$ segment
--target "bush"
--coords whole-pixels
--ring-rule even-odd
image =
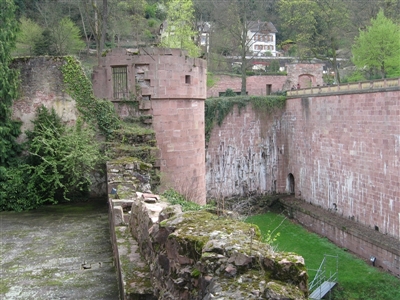
[[[224,96],[227,97],[233,97],[237,95],[236,92],[235,92],[231,89],[229,88],[225,91]]]
[[[36,208],[45,203],[51,203],[55,204],[61,201],[68,201],[72,197],[78,196],[88,192],[91,183],[90,173],[102,158],[99,145],[96,141],[93,131],[78,120],[75,126],[69,127],[63,124],[59,116],[55,113],[54,109],[50,111],[43,106],[38,108],[33,131],[27,133],[27,155],[20,158],[21,162],[18,166],[6,168],[0,168],[0,210],[12,210],[19,211]]]
[[[34,131],[27,134],[28,138],[29,152],[28,162],[33,168],[30,173],[31,181],[35,183],[36,194],[40,196],[42,202],[56,203],[60,200],[69,200],[69,197],[88,191],[91,183],[89,175],[101,158],[99,150],[99,145],[96,141],[93,131],[85,126],[79,119],[74,127],[68,127],[63,124],[53,109],[50,112],[43,106],[37,110],[37,118],[34,122]]]

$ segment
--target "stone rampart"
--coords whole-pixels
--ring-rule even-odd
[[[208,196],[219,198],[262,192],[294,193],[296,197],[328,210],[333,210],[339,215],[380,233],[398,239],[400,238],[400,190],[399,186],[400,116],[400,88],[393,85],[386,89],[377,82],[367,83],[370,88],[357,92],[353,90],[347,92],[339,86],[340,93],[331,92],[324,94],[313,93],[297,98],[293,95],[287,100],[285,110],[279,115],[271,115],[252,112],[251,107],[228,114],[222,125],[213,129],[206,153]],[[399,258],[393,253],[386,255],[384,251],[378,250],[378,259],[389,262],[382,267],[396,274],[399,274]],[[355,246],[351,251],[363,255]],[[300,90],[290,94],[296,94],[304,91]]]

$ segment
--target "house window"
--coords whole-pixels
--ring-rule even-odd
[[[125,99],[129,96],[127,80],[127,66],[114,66],[116,67],[112,67],[113,88],[113,95],[114,99]]]
[[[191,80],[190,75],[185,75],[185,82],[186,84],[190,84],[191,82]]]

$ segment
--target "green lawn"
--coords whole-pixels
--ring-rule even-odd
[[[338,268],[339,284],[332,294],[330,299],[363,300],[391,300],[400,299],[400,280],[371,266],[364,261],[355,257],[344,249],[340,248],[329,242],[326,238],[322,238],[315,234],[309,232],[302,227],[293,223],[289,219],[284,220],[284,216],[273,213],[268,213],[247,218],[246,222],[253,223],[259,226],[262,234],[267,234],[268,231],[279,234],[275,243],[279,251],[294,252],[303,256],[308,269],[318,269],[319,266],[325,254],[332,255],[338,255],[339,259]],[[330,259],[329,267],[334,272],[336,268],[336,261]],[[308,275],[313,276],[313,272],[311,270]]]

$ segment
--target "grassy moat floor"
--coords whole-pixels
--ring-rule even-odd
[[[107,299],[114,300],[119,298],[116,273],[113,261],[108,218],[108,207],[105,200],[90,202],[65,204],[50,206],[46,206],[27,212],[0,212],[0,236],[1,240],[0,259],[0,299],[42,299]]]
[[[307,269],[317,269],[324,258],[324,254],[333,255],[338,255],[338,279],[339,283],[330,296],[328,294],[326,299],[347,300],[389,300],[400,299],[400,280],[393,276],[378,269],[373,267],[366,262],[354,256],[345,249],[340,248],[329,242],[326,238],[322,238],[287,219],[282,215],[270,212],[265,214],[249,217],[247,218],[246,222],[253,223],[259,226],[263,235],[268,235],[269,230],[273,238],[277,233],[275,245],[278,251],[294,252],[304,256]],[[329,266],[335,273],[336,265],[336,261],[331,261]],[[312,276],[312,271],[308,273]]]

